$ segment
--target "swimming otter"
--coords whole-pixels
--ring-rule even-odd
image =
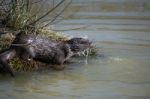
[[[14,76],[14,72],[12,68],[9,64],[9,61],[16,56],[19,57],[24,60],[28,60],[32,59],[36,61],[39,61],[45,63],[52,64],[54,69],[63,69],[64,67],[63,63],[67,60],[72,56],[79,52],[81,52],[87,49],[91,46],[91,42],[87,39],[81,38],[73,38],[69,40],[63,41],[56,41],[52,40],[31,34],[29,34],[19,33],[14,40],[9,48],[0,53],[0,63],[7,71],[12,76]]]

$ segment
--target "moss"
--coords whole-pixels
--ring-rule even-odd
[[[51,66],[43,63],[32,60],[28,61],[22,60],[19,58],[14,58],[11,62],[11,64],[14,70],[17,71],[26,71],[24,72],[29,71],[33,71],[45,69],[50,67]]]
[[[43,37],[46,37],[52,40],[63,41],[68,39],[69,38],[60,32],[56,32],[51,30],[44,29],[40,29],[36,31],[39,33],[37,34]]]

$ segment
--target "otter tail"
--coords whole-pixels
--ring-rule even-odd
[[[16,50],[14,49],[7,49],[3,51],[0,53],[0,65],[2,65],[2,66],[6,72],[8,72],[13,78],[14,76],[14,72],[12,68],[9,64],[9,60],[10,60],[16,56]]]

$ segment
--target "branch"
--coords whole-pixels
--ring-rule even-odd
[[[31,4],[35,4],[43,1],[44,0],[37,0],[39,1],[31,2]]]
[[[56,31],[70,31],[77,30],[84,29],[90,26],[91,25],[85,25],[87,26],[83,26],[75,28],[63,29],[58,29],[60,30],[55,29],[51,29],[51,30]]]
[[[26,0],[27,4],[26,5],[26,11],[29,11],[30,7],[30,0]]]
[[[38,15],[38,13],[42,10],[43,6],[46,1],[47,0],[43,0],[43,2],[39,8],[38,7],[38,11],[37,11],[30,17],[29,18],[27,21],[31,21],[29,20],[31,19]]]
[[[61,14],[65,11],[72,2],[72,0],[70,0],[70,2],[64,7],[62,11],[55,16],[52,20],[42,27],[43,29],[43,27],[47,27],[47,26],[52,24]]]
[[[43,15],[37,19],[33,22],[27,25],[28,26],[29,25],[33,25],[34,24],[45,17],[52,12],[64,2],[66,0],[62,0],[62,1],[58,3],[55,7],[51,9]]]

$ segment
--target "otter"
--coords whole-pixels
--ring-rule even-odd
[[[88,39],[77,37],[64,41],[59,41],[53,40],[32,34],[18,33],[20,34],[17,34],[14,40],[11,45],[8,49],[6,49],[0,53],[0,65],[2,65],[5,70],[12,76],[15,76],[14,72],[12,68],[9,64],[9,61],[15,57],[18,57],[24,60],[26,60],[28,61],[32,59],[36,61],[38,61],[49,64],[52,64],[52,67],[57,70],[60,70],[65,68],[64,63],[66,61],[71,57],[75,55],[80,52],[82,52],[91,47],[91,43]]]

